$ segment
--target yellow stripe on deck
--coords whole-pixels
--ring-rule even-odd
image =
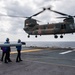
[[[41,49],[35,49],[31,50],[21,50],[21,53],[23,53],[26,52],[24,53],[29,52],[37,52],[43,50]],[[17,51],[12,51],[11,54],[13,54],[17,53]]]

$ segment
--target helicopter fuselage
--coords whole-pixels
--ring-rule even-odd
[[[53,37],[57,38],[58,37],[57,34],[61,34],[60,38],[63,38],[62,34],[73,33],[75,32],[75,28],[74,19],[75,16],[73,16],[60,12],[53,10],[50,8],[46,8],[49,10],[55,13],[62,15],[64,17],[57,17],[60,18],[65,18],[62,20],[64,21],[59,23],[45,24],[41,25],[37,24],[37,21],[35,19],[31,18],[31,17],[25,20],[25,24],[24,31],[28,33],[28,37],[30,37],[30,35],[36,35],[37,38],[37,35],[56,35]],[[38,14],[42,12],[40,12],[34,15],[33,16],[37,15]],[[42,13],[44,11],[43,9]]]
[[[55,38],[57,34],[61,34],[74,33],[75,31],[75,24],[66,23],[62,22],[63,23],[56,23],[48,24],[40,25],[36,24],[36,25],[32,27],[28,27],[30,26],[24,28],[24,31],[28,33],[30,35],[55,35]]]

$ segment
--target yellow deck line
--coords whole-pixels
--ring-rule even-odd
[[[33,52],[37,52],[43,50],[41,49],[33,49],[31,50],[22,50],[21,53]],[[11,54],[13,54],[17,53],[17,51],[12,51]]]

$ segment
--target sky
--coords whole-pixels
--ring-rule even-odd
[[[28,17],[42,10],[44,6],[45,8],[46,6],[46,8],[51,6],[52,9],[68,14],[74,16],[75,14],[75,0],[0,0],[0,15],[2,14],[9,15],[19,16]],[[23,30],[24,26],[24,22],[26,18],[15,18],[17,17],[13,18],[13,17],[0,16],[0,37],[0,41],[5,41],[6,38],[10,38],[10,41],[18,41],[16,40],[21,39],[23,41],[75,41],[75,34],[66,34],[62,36],[64,36],[61,40],[60,35],[58,35],[58,39],[56,39],[55,40],[54,35],[45,35],[39,36],[39,34],[37,38],[34,37],[36,36],[31,35],[30,38],[27,38],[27,36],[28,34]],[[34,18],[41,21],[40,23],[39,21],[39,24],[43,24],[52,23],[62,22],[63,20],[62,18],[61,20],[59,19],[54,18],[58,16],[58,17],[62,16],[55,13],[51,12],[47,10],[46,11],[42,13],[35,17]]]

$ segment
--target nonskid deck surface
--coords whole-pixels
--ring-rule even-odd
[[[46,74],[49,75],[51,74],[56,75],[62,75],[60,74],[67,75],[75,75],[75,70],[74,72],[75,68],[75,50],[54,50],[46,49],[45,47],[45,49],[25,48],[22,50],[22,60],[24,61],[17,63],[16,62],[16,54],[17,56],[16,52],[17,54],[16,50],[12,50],[11,53],[11,60],[13,61],[7,64],[4,64],[6,63],[0,61],[0,68],[1,66],[0,71],[0,75],[33,75],[31,74],[36,75],[43,75],[41,74],[46,75]],[[1,51],[0,54],[1,56]]]

